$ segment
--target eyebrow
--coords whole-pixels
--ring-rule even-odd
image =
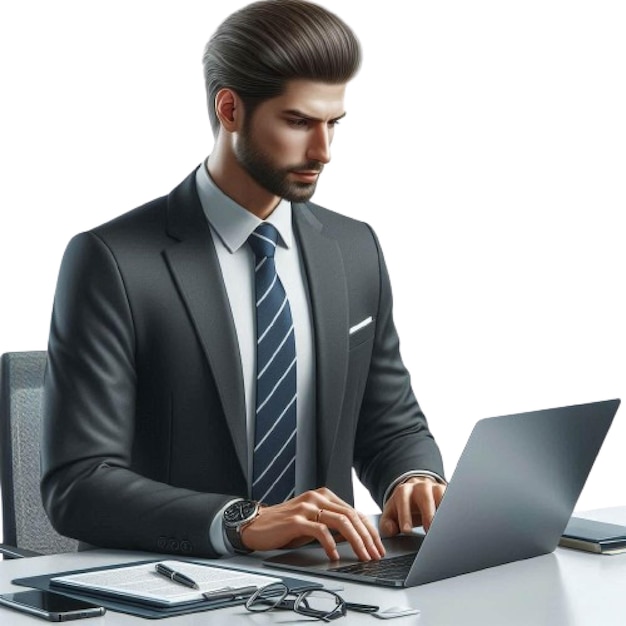
[[[326,120],[308,115],[300,110],[294,109],[283,110],[283,114],[301,118],[309,121],[316,122],[322,122]],[[327,121],[338,121],[346,116],[346,111],[340,115]]]

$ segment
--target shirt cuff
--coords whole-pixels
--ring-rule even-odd
[[[435,479],[439,484],[447,484],[444,478],[434,472],[427,470],[415,470],[406,472],[394,480],[385,491],[383,499],[383,506],[385,505],[389,497],[397,485],[402,483],[412,477],[427,476]]]
[[[235,498],[224,505],[218,512],[211,523],[209,531],[209,540],[216,552],[222,556],[233,556],[235,553],[234,549],[226,537],[223,526],[223,514],[227,507],[236,502],[242,500],[241,498]]]

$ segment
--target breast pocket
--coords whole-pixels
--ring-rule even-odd
[[[349,348],[350,350],[373,338],[375,333],[375,318],[370,316],[351,326],[349,330]]]

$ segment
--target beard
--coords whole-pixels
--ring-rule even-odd
[[[323,164],[317,161],[309,161],[286,168],[278,167],[273,161],[270,155],[266,153],[254,142],[250,128],[245,128],[235,146],[235,156],[239,163],[256,182],[271,193],[290,202],[306,202],[312,197],[316,189],[317,181],[310,183],[299,181],[289,181],[289,174],[294,171],[315,171],[322,172]]]

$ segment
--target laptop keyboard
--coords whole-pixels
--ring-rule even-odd
[[[410,553],[404,555],[365,562],[361,562],[329,569],[331,571],[352,574],[363,575],[369,577],[384,579],[404,581],[415,559],[415,553]]]

